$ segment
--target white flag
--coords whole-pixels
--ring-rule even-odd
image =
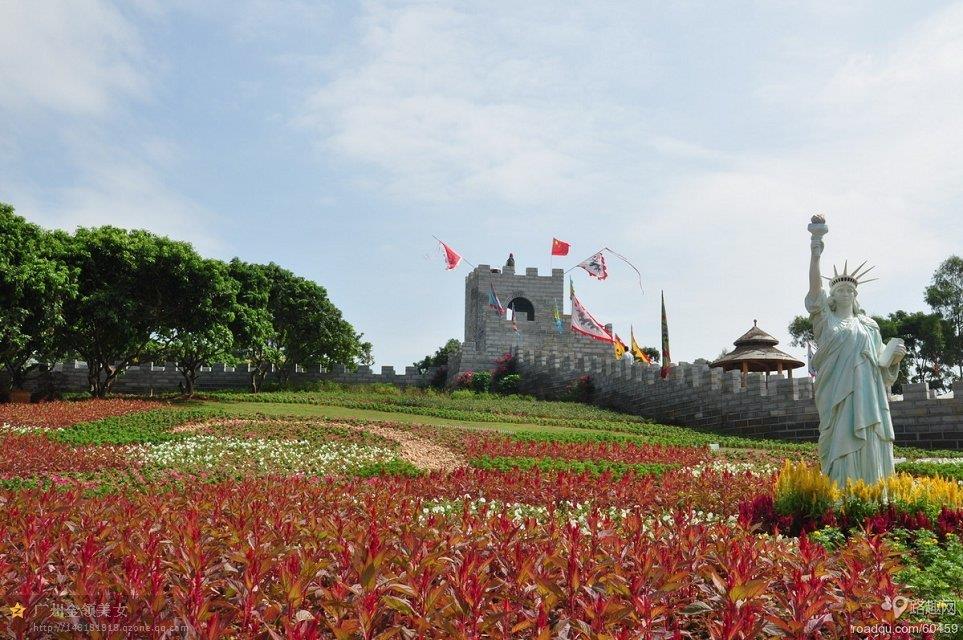
[[[602,252],[600,251],[579,264],[578,266],[586,270],[590,276],[594,277],[600,280],[606,279],[607,275],[607,270],[604,256]]]

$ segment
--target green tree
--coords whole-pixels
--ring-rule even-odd
[[[232,336],[233,350],[235,362],[248,364],[249,368],[252,392],[256,393],[260,390],[265,376],[276,357],[274,350],[275,334],[269,304],[271,286],[265,269],[260,265],[246,263],[236,258],[228,264],[228,273],[239,285],[235,303],[233,318],[229,325]]]
[[[12,387],[21,388],[42,362],[52,360],[56,355],[57,335],[63,325],[63,302],[76,291],[69,269],[56,258],[59,244],[63,241],[64,234],[50,233],[16,215],[11,205],[0,203],[0,315],[0,361],[4,374],[3,384],[6,390]]]
[[[437,349],[433,355],[428,355],[423,359],[412,364],[423,374],[427,373],[431,368],[445,366],[449,363],[449,358],[460,350],[461,344],[459,340],[453,338],[448,340],[445,344]]]
[[[947,326],[944,364],[957,368],[957,377],[963,378],[963,258],[954,255],[945,260],[934,273],[931,285],[925,289],[925,298],[928,305],[948,322]]]
[[[808,342],[815,343],[812,323],[810,317],[801,315],[795,317],[790,324],[788,328],[788,332],[792,338],[790,345],[796,347],[805,347]]]
[[[929,384],[932,389],[941,390],[946,388],[946,379],[941,364],[945,362],[944,353],[946,344],[945,333],[948,328],[948,323],[940,314],[920,312],[908,313],[900,310],[891,314],[887,319],[876,319],[880,324],[884,340],[894,336],[904,339],[908,353],[904,361],[905,367],[901,369],[908,381]]]
[[[224,362],[229,360],[233,344],[232,324],[234,320],[240,284],[229,273],[228,265],[218,260],[202,260],[197,266],[195,277],[198,286],[192,290],[190,303],[183,305],[184,313],[176,320],[177,326],[164,332],[160,340],[165,357],[175,363],[184,378],[184,394],[190,397],[194,395],[197,376],[202,366],[208,366],[218,361]]]
[[[661,350],[654,347],[646,346],[641,347],[642,352],[646,354],[650,359],[654,363],[659,363],[661,358]]]
[[[324,288],[312,281],[298,276],[273,263],[263,267],[270,285],[268,308],[271,314],[273,329],[273,355],[278,377],[282,384],[286,382],[297,364],[319,364],[327,368],[337,364],[355,366],[366,355],[361,336],[342,316],[340,310],[331,303]]]
[[[64,307],[65,328],[63,332],[63,350],[77,355],[87,363],[90,394],[98,397],[105,396],[118,376],[141,357],[158,338],[182,325],[197,300],[194,293],[204,285],[200,280],[202,260],[189,244],[175,241],[140,230],[129,231],[109,226],[79,229],[65,246],[62,260],[77,274],[77,295],[67,301]]]

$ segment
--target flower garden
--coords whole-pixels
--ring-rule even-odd
[[[879,486],[834,487],[819,474],[814,446],[735,438],[663,425],[577,403],[542,402],[516,397],[375,388],[248,394],[223,393],[190,403],[138,400],[94,400],[0,406],[0,626],[3,637],[388,638],[876,638],[963,637],[963,457],[898,448],[900,474]]]

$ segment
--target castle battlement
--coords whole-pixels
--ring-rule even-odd
[[[741,372],[710,368],[706,362],[672,364],[666,379],[660,377],[660,365],[645,365],[626,358],[616,362],[613,357],[575,356],[555,350],[518,349],[516,355],[525,390],[545,398],[560,397],[582,374],[591,376],[596,392],[594,400],[597,404],[649,418],[656,422],[710,429],[731,435],[810,441],[817,440],[819,419],[813,396],[813,381],[809,378],[790,378],[779,374],[749,373],[743,387]],[[894,398],[890,404],[898,445],[963,449],[963,380],[953,384],[953,398],[939,398],[924,384],[905,384],[902,398]]]
[[[404,373],[397,372],[395,366],[382,366],[377,373],[367,366],[361,366],[351,372],[343,365],[336,365],[329,370],[317,365],[296,365],[288,379],[294,384],[304,384],[326,380],[348,384],[372,384],[383,383],[402,387],[409,386],[423,386],[429,382],[432,372],[422,375],[415,366],[404,366]],[[175,363],[144,363],[128,367],[115,381],[112,390],[122,393],[145,393],[177,390],[183,379]],[[229,390],[244,390],[249,388],[252,368],[248,365],[235,366],[217,362],[209,367],[202,367],[197,379],[197,390],[202,391]],[[73,391],[86,390],[88,366],[82,361],[56,362],[50,369],[50,381],[55,388]],[[269,384],[278,378],[273,366],[264,379]]]

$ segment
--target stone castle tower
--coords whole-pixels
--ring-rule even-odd
[[[612,346],[574,333],[570,329],[570,314],[562,314],[562,333],[557,330],[553,315],[556,304],[560,314],[564,309],[566,299],[563,269],[553,269],[550,275],[539,275],[538,268],[524,268],[524,274],[517,273],[512,258],[504,267],[494,268],[485,264],[479,265],[465,277],[465,332],[461,351],[451,364],[450,373],[492,370],[497,358],[516,348],[527,350],[556,350],[561,354],[570,354],[574,356],[605,355],[612,357]],[[501,317],[488,305],[492,284],[503,306],[510,311]]]

